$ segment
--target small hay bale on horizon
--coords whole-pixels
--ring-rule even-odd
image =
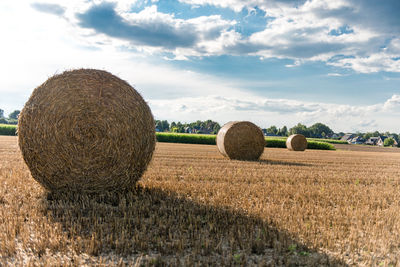
[[[307,147],[307,141],[304,135],[300,134],[294,134],[290,136],[289,136],[286,141],[286,145],[289,151],[304,151]]]
[[[264,150],[265,144],[265,140],[262,131],[259,127],[252,123],[248,121],[233,121],[225,124],[219,131],[217,135],[216,141],[219,152],[226,157],[230,159],[245,160],[258,160]]]
[[[134,186],[146,169],[152,157],[156,142],[153,116],[149,107],[137,91],[126,82],[105,71],[92,69],[77,69],[53,76],[41,85],[35,89],[20,114],[18,124],[18,143],[24,159],[34,179],[47,189],[51,191],[62,191],[66,190],[92,192],[105,191],[120,191]]]

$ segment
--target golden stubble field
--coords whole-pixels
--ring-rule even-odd
[[[393,266],[400,264],[400,156],[396,149],[357,151],[321,151],[291,152],[284,149],[266,148],[260,161],[254,162],[231,161],[222,157],[214,146],[158,143],[153,160],[148,170],[135,189],[131,191],[105,195],[52,194],[45,191],[32,178],[20,155],[15,137],[0,137],[0,265],[47,265],[56,266],[109,265],[124,266],[203,265],[320,266],[324,265]]]

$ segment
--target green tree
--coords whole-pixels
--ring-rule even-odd
[[[393,133],[389,135],[393,136],[397,141],[399,138],[398,134],[394,133]]]
[[[377,137],[381,135],[379,132],[380,131],[376,131],[372,133],[373,138],[374,137]]]
[[[156,128],[158,129],[162,132],[169,131],[169,125],[168,121],[164,120],[160,121],[162,120],[156,120],[155,123]]]
[[[298,124],[290,129],[289,132],[290,135],[295,134],[301,134],[305,136],[306,137],[311,137],[309,129],[304,125],[300,123],[298,123]]]
[[[393,138],[389,137],[390,138],[386,138],[384,141],[384,146],[393,146],[395,141]]]
[[[0,109],[0,123],[8,123],[8,122],[4,116],[4,110]]]
[[[286,126],[284,126],[279,130],[278,135],[283,136],[287,136],[288,134],[288,130]]]
[[[157,129],[160,131],[162,131],[162,127],[161,122],[160,120],[156,120],[155,123],[156,130]]]
[[[267,133],[273,134],[276,135],[278,134],[278,130],[276,126],[272,125],[272,126],[266,129]]]
[[[180,122],[179,121],[176,125],[178,133],[184,133],[185,132],[184,125]]]
[[[311,134],[310,138],[311,137],[315,137],[319,138],[324,137],[328,135],[332,135],[333,133],[333,131],[326,125],[322,123],[316,123],[310,127],[309,130]]]
[[[367,140],[373,136],[373,133],[368,132],[364,134],[363,135],[362,137],[366,140]]]
[[[17,120],[20,113],[20,111],[18,110],[16,110],[12,112],[9,114],[9,119],[12,120]]]
[[[167,120],[163,120],[162,122],[161,120],[161,124],[163,131],[169,131],[169,124]]]
[[[217,134],[221,127],[219,124],[220,123],[215,122],[212,129],[213,131],[212,132],[213,134]]]

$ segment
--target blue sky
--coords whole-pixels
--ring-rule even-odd
[[[213,1],[209,0],[121,1],[82,0],[70,1],[25,1],[2,0],[0,4],[0,33],[4,41],[0,43],[0,55],[4,62],[0,67],[3,74],[0,80],[0,107],[7,113],[23,107],[33,89],[54,74],[70,69],[82,67],[104,69],[126,80],[138,90],[149,104],[156,119],[178,120],[187,122],[199,119],[214,119],[222,124],[232,120],[250,120],[263,127],[274,125],[291,127],[299,122],[310,125],[316,122],[325,123],[336,131],[390,131],[400,133],[400,125],[396,123],[400,113],[400,0],[375,1],[371,0],[269,0],[229,0]]]

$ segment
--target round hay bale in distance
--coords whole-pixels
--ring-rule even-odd
[[[287,138],[286,143],[287,148],[292,151],[304,151],[307,147],[307,141],[304,135],[300,134],[293,134]]]
[[[126,82],[105,71],[92,69],[71,70],[52,77],[35,89],[20,114],[18,125],[18,136],[19,146],[25,161],[34,179],[47,189],[53,191],[62,191],[66,190],[90,192],[109,191],[120,191],[134,186],[145,170],[152,157],[156,142],[154,120],[150,108],[137,91]]]
[[[233,121],[225,124],[219,131],[217,135],[216,141],[219,152],[226,157],[231,159],[244,160],[258,160],[264,150],[265,144],[266,144],[262,130],[254,124],[248,121]]]

